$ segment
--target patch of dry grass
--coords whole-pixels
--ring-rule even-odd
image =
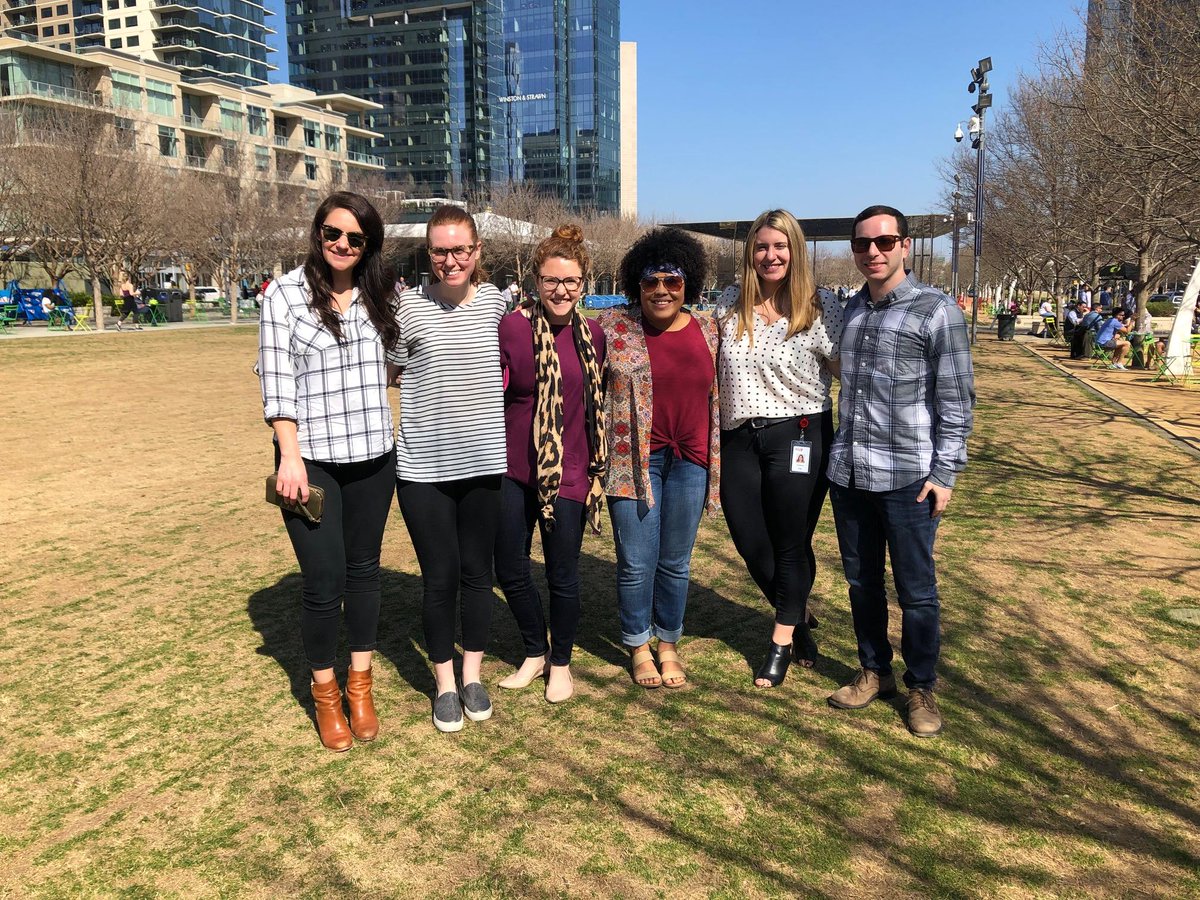
[[[216,328],[0,343],[6,413],[0,423],[5,458],[0,667],[0,896],[367,897],[1179,896],[1200,894],[1195,705],[1200,630],[1166,618],[1168,606],[1200,606],[1200,481],[1190,458],[1005,344],[979,345],[979,407],[971,461],[938,538],[944,617],[944,737],[920,742],[905,732],[900,701],[847,714],[823,703],[855,663],[852,634],[830,515],[817,534],[820,665],[768,693],[750,687],[771,621],[718,519],[704,523],[698,544],[683,654],[692,682],[685,690],[646,692],[630,684],[619,644],[610,541],[590,537],[584,547],[584,616],[574,668],[579,698],[551,708],[535,688],[515,695],[494,691],[494,720],[447,737],[428,724],[430,675],[421,651],[419,570],[397,511],[388,524],[377,692],[384,729],[379,741],[338,756],[320,750],[312,724],[297,630],[299,579],[285,533],[260,493],[272,460],[253,375],[254,328]],[[499,599],[485,678],[496,681],[522,655],[516,629]]]

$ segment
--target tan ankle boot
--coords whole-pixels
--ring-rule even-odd
[[[356,739],[363,741],[371,741],[378,735],[379,725],[372,698],[372,669],[360,670],[349,669],[345,692],[349,710],[350,729]]]
[[[318,727],[322,744],[327,748],[336,752],[341,752],[349,749],[353,743],[350,730],[342,708],[342,694],[335,679],[323,684],[312,682],[311,691],[314,700]]]

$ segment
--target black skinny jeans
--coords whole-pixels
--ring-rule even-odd
[[[721,433],[721,498],[727,524],[737,549],[757,585],[776,610],[776,624],[793,626],[805,621],[807,601],[815,578],[816,559],[811,542],[829,486],[825,469],[833,434],[832,411],[809,414],[804,439],[813,444],[808,475],[790,472],[791,441],[801,439],[800,416],[755,430],[748,424]]]
[[[436,664],[454,659],[456,599],[461,595],[462,648],[465,652],[484,651],[488,640],[493,599],[492,588],[493,549],[499,512],[500,476],[494,475],[437,483],[414,482],[397,479],[396,489],[399,505],[417,556],[423,580],[423,623],[429,659]]]
[[[501,486],[500,523],[495,542],[495,564],[497,579],[522,635],[527,657],[542,656],[549,651],[551,664],[559,666],[569,665],[580,616],[579,563],[586,509],[585,503],[559,498],[554,503],[555,528],[548,532],[542,519],[536,490],[504,477]],[[540,596],[531,573],[530,555],[535,522],[540,530],[546,578],[549,590],[550,646],[546,642],[546,622]]]
[[[283,519],[302,573],[301,635],[308,664],[314,670],[330,668],[335,664],[339,622],[344,613],[349,649],[353,652],[375,650],[380,609],[380,584],[379,567],[382,539],[390,507],[395,465],[395,450],[371,461],[342,464],[303,460],[309,483],[326,491],[321,523],[313,524],[299,514],[283,511]],[[281,458],[276,447],[276,469]]]

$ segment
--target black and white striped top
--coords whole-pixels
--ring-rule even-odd
[[[387,383],[382,342],[355,287],[350,307],[339,319],[345,343],[340,344],[309,305],[310,293],[301,267],[273,280],[262,301],[258,366],[266,422],[278,418],[295,420],[301,457],[320,462],[347,463],[374,459],[390,451],[394,438],[391,410],[386,393]]]
[[[436,302],[420,287],[411,288],[400,295],[398,317],[402,337],[388,359],[404,367],[401,383],[401,411],[397,445],[397,477],[406,481],[438,482],[505,473],[507,462],[498,325],[506,309],[502,293],[492,284],[483,283],[469,303],[457,306]]]

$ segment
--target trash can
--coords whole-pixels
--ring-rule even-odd
[[[183,322],[182,292],[178,290],[159,289],[155,294],[159,306],[166,318],[166,322]]]
[[[997,315],[997,321],[998,339],[1002,341],[1015,341],[1016,316],[1012,314],[1003,313]]]

